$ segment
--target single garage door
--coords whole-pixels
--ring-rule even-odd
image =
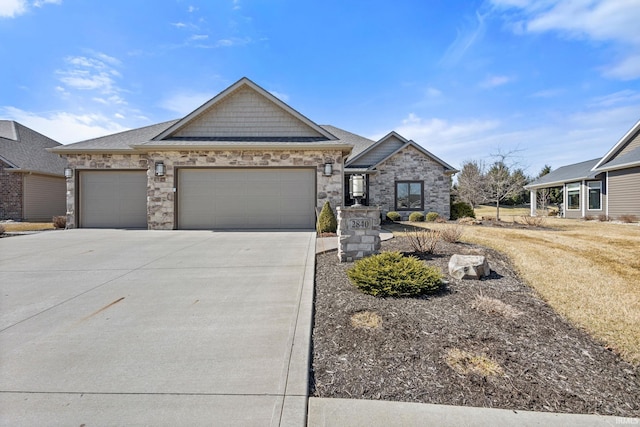
[[[238,168],[236,169],[180,169],[178,175],[178,228],[183,229],[249,229],[253,228],[276,229],[315,228],[315,169],[278,168],[280,169]]]
[[[146,171],[80,171],[80,178],[79,204],[80,214],[80,227],[91,228],[147,228],[147,180]]]

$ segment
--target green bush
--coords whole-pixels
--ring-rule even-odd
[[[451,205],[451,220],[455,220],[466,217],[475,218],[475,213],[473,209],[469,204],[462,202],[456,202]]]
[[[438,213],[434,212],[428,212],[426,216],[426,221],[430,222],[434,222],[440,217]]]
[[[425,217],[423,213],[419,212],[412,212],[409,216],[409,221],[414,222],[423,222],[425,219]]]
[[[329,202],[327,201],[324,205],[322,209],[318,218],[317,229],[317,233],[335,233],[337,229],[337,221]]]
[[[405,257],[399,252],[384,252],[357,261],[352,268],[347,271],[347,275],[351,282],[363,292],[377,297],[406,297],[417,296],[436,292],[441,288],[443,275],[438,268],[426,265],[415,257]]]
[[[393,211],[386,213],[386,216],[389,220],[394,221],[400,221],[401,219],[401,215],[397,212]]]

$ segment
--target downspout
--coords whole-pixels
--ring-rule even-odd
[[[609,216],[609,203],[608,199],[609,191],[608,192],[609,184],[609,171],[606,171],[605,180],[605,188],[600,190],[604,190],[605,194],[605,202],[606,206],[605,213],[608,218]]]

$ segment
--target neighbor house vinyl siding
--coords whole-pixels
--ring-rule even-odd
[[[64,178],[35,174],[25,174],[23,182],[23,219],[26,221],[51,221],[53,216],[62,216],[66,214],[65,200],[66,188],[66,183]]]
[[[615,219],[621,215],[631,214],[640,216],[640,166],[632,168],[610,171],[608,175],[608,192],[609,196],[608,201],[609,216]]]
[[[617,152],[613,158],[619,157],[631,152],[635,149],[640,147],[640,129],[631,139],[619,152]]]

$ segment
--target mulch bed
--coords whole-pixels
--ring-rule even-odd
[[[640,367],[631,365],[561,317],[520,280],[506,257],[495,251],[475,245],[442,243],[435,255],[424,261],[430,265],[437,265],[446,273],[448,260],[453,253],[486,255],[493,271],[491,276],[481,281],[446,279],[450,282],[439,295],[420,298],[382,299],[363,294],[350,283],[345,273],[352,263],[339,263],[335,251],[317,255],[316,267],[315,321],[313,332],[313,358],[310,395],[323,397],[369,399],[571,413],[580,413],[640,417]],[[461,374],[446,363],[447,350],[454,348],[485,356],[496,362],[503,369],[504,375]],[[499,299],[523,314],[513,318],[484,312],[472,307],[478,295]],[[365,310],[377,313],[383,322],[379,328],[356,328],[351,325],[351,315]],[[382,250],[411,251],[404,238],[396,238],[382,243]]]

